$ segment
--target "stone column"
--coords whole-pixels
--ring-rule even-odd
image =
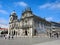
[[[33,35],[33,29],[31,27],[29,33],[30,33],[30,37],[34,36]]]

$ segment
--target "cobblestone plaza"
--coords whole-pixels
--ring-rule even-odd
[[[54,38],[42,37],[31,37],[33,38],[28,37],[24,37],[20,38],[22,37],[18,38],[16,37],[13,39],[8,40],[10,39],[8,39],[0,38],[0,45],[33,45],[43,43],[44,44],[46,42],[50,42],[58,40],[60,40],[60,38],[56,39],[58,38]],[[58,44],[57,43],[57,45],[58,45]]]

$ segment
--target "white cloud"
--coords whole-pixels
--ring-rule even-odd
[[[0,24],[0,27],[3,28],[8,28],[8,25],[2,24]]]
[[[0,13],[4,14],[8,14],[8,12],[4,10],[1,10],[0,8]]]
[[[53,3],[47,3],[39,6],[40,9],[47,9],[45,8],[52,9],[60,9],[60,2],[57,1]]]
[[[8,24],[7,26],[8,21],[6,19],[2,18],[0,18],[0,27],[7,28],[8,28]]]
[[[51,17],[47,17],[46,20],[49,21],[53,21],[53,18]]]
[[[15,2],[14,4],[17,6],[21,6],[25,7],[29,5],[28,4],[24,2]]]
[[[38,7],[41,8],[47,8],[51,6],[51,4],[47,3]]]

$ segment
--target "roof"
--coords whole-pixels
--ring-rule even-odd
[[[16,12],[15,11],[14,9],[13,12],[11,12],[10,16],[17,16]]]
[[[35,19],[43,22],[44,22],[48,24],[52,24],[51,23],[47,21],[43,18],[40,17],[33,14],[33,15],[29,17],[25,17],[28,18],[34,18],[35,21]],[[20,21],[25,19],[25,18],[21,18]]]
[[[52,25],[60,27],[60,23],[54,22],[52,22],[51,21]]]
[[[16,14],[15,10],[12,10],[14,11],[10,14],[13,15],[15,13]]]
[[[9,30],[6,28],[0,28],[0,30]]]
[[[51,23],[46,20],[45,19],[38,16],[34,15],[35,19],[39,19],[37,20],[44,22],[51,24]]]

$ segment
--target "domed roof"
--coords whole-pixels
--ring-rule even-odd
[[[16,13],[14,9],[13,12],[12,11],[11,15],[16,15]]]

